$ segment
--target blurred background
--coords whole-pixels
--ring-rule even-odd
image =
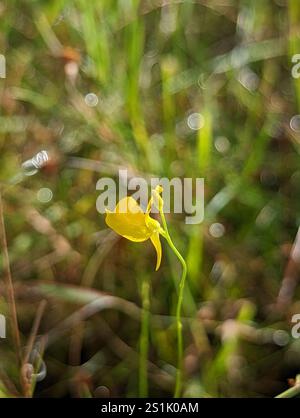
[[[292,336],[292,316],[300,312],[299,285],[300,234],[297,239],[300,209],[300,82],[293,57],[300,52],[300,3],[292,0],[114,0],[77,1],[63,0],[0,0],[0,52],[6,59],[6,78],[0,78],[0,177],[5,227],[1,226],[1,248],[0,313],[7,318],[7,339],[0,339],[0,396],[69,397],[139,396],[139,361],[143,282],[147,283],[150,294],[148,377],[148,396],[172,396],[176,369],[176,332],[174,320],[177,286],[181,268],[164,242],[162,267],[155,273],[155,253],[151,243],[136,244],[123,239],[107,228],[103,217],[96,210],[97,180],[104,176],[118,179],[118,169],[126,169],[132,174],[144,177],[205,177],[205,219],[200,225],[185,225],[184,215],[167,214],[171,236],[187,261],[188,275],[183,305],[184,327],[184,396],[205,397],[272,397],[289,388],[300,369],[300,335]],[[37,164],[22,171],[22,163],[43,150],[47,151],[49,160]],[[19,333],[14,320],[13,301],[16,305]],[[8,256],[14,289],[10,285]]]

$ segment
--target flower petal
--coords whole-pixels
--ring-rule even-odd
[[[156,272],[159,268],[161,263],[162,253],[162,248],[159,235],[159,232],[154,232],[150,237],[152,243],[155,248],[157,255]]]
[[[152,232],[148,227],[145,220],[146,216],[136,201],[136,200],[131,197],[126,197],[121,199],[115,208],[114,212],[107,211],[105,220],[107,225],[117,233],[122,236],[132,241],[137,242],[141,242],[147,240],[150,236]]]
[[[155,205],[159,210],[162,209],[163,205],[163,200],[161,196],[160,196],[163,191],[163,187],[161,185],[157,185],[151,192],[151,197],[149,201],[147,206],[146,213],[150,213],[152,205],[155,204]]]

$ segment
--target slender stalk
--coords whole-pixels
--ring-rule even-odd
[[[177,341],[177,366],[175,388],[174,393],[174,397],[176,398],[180,397],[182,390],[183,358],[183,345],[182,324],[182,320],[181,316],[182,306],[184,294],[184,289],[187,272],[187,268],[185,260],[175,246],[169,234],[167,225],[164,214],[161,207],[160,212],[165,234],[162,234],[167,241],[170,247],[179,260],[182,266],[182,273],[179,285],[176,312]]]
[[[300,375],[297,375],[295,385],[275,397],[276,398],[292,398],[300,394]]]
[[[139,395],[142,399],[148,396],[148,381],[147,376],[148,362],[149,340],[149,323],[150,311],[149,313],[150,305],[150,284],[148,278],[144,276],[142,283],[141,295],[142,299],[142,307],[141,326],[140,345],[139,368]]]
[[[22,383],[24,396],[27,398],[32,397],[32,390],[31,379],[26,375],[28,364],[30,357],[38,331],[43,314],[47,303],[46,300],[42,300],[38,307],[38,309],[34,321],[30,334],[27,345],[25,354],[23,360],[21,376]]]
[[[3,259],[3,270],[4,272],[5,284],[8,301],[9,310],[12,323],[12,332],[18,363],[21,364],[21,350],[20,337],[18,323],[16,307],[12,277],[10,267],[9,257],[7,245],[7,241],[6,234],[3,211],[3,207],[1,191],[0,192],[0,240],[2,249]]]

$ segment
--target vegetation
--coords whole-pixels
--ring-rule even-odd
[[[300,83],[295,66],[300,49],[300,2],[291,0],[94,0],[1,0],[0,5],[0,52],[6,59],[6,78],[0,78],[0,238],[0,312],[7,320],[7,338],[0,338],[0,397],[35,397],[174,396],[178,360],[178,325],[182,322],[183,353],[181,397],[256,397],[295,396],[299,395],[300,339],[292,335],[293,315],[300,314],[299,285],[300,236],[297,232],[299,224]],[[187,225],[184,214],[165,214],[169,235],[187,264],[187,276],[183,293],[181,319],[178,313],[178,288],[183,267],[163,238],[160,270],[155,271],[156,253],[149,239],[142,245],[126,240],[107,227],[104,215],[98,213],[96,182],[103,177],[118,179],[119,169],[127,169],[132,177],[205,178],[205,218],[201,224]],[[48,151],[32,162],[21,165],[43,150]]]

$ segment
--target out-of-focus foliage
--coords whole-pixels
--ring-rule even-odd
[[[300,176],[299,163],[300,115],[300,80],[292,77],[292,56],[300,52],[300,3],[292,0],[235,1],[85,0],[8,0],[0,2],[0,53],[6,57],[7,79],[0,79],[0,174],[9,256],[14,283],[22,346],[26,346],[40,301],[47,300],[38,333],[47,336],[43,358],[47,368],[47,376],[36,384],[34,397],[133,396],[138,394],[138,362],[142,281],[149,280],[151,284],[149,374],[149,393],[153,396],[170,396],[173,391],[176,361],[176,336],[173,317],[176,299],[176,287],[180,266],[166,247],[160,271],[154,273],[155,255],[150,242],[141,247],[120,238],[107,229],[103,216],[96,211],[96,181],[105,175],[117,179],[120,167],[143,177],[205,177],[205,221],[198,225],[185,225],[183,215],[167,215],[171,233],[188,263],[188,280],[183,307],[184,315],[185,367],[184,396],[273,396],[288,387],[287,379],[296,376],[300,367],[300,340],[291,336],[291,316],[300,311],[297,263],[288,263],[299,224],[300,208]],[[9,322],[7,339],[0,339],[0,396],[17,396],[22,391]],[[44,148],[51,157],[49,164],[37,174],[11,186],[23,163]],[[4,282],[0,277],[0,313],[9,314]]]

